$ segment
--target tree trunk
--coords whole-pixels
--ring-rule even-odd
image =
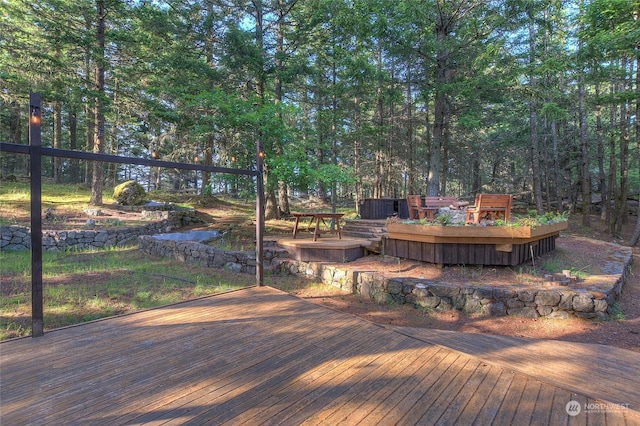
[[[579,100],[580,133],[581,153],[581,165],[580,169],[581,173],[582,214],[582,226],[589,227],[590,225],[589,217],[591,208],[591,183],[589,171],[589,152],[588,145],[587,122],[587,114],[585,104],[585,92],[584,83],[580,81],[578,90]]]
[[[53,134],[53,148],[60,149],[62,148],[62,109],[60,100],[56,100],[53,104],[53,123],[54,127]],[[56,185],[62,183],[62,169],[63,157],[53,157],[53,180]]]
[[[557,123],[556,119],[552,119],[551,123],[551,127],[553,151],[553,170],[554,192],[554,197],[556,201],[557,205],[557,211],[563,211],[563,203],[564,193],[560,176],[559,146]]]
[[[362,185],[361,168],[361,146],[359,138],[355,138],[353,146],[353,166],[355,177],[355,204],[357,215],[361,215],[360,206],[360,201],[364,198]],[[354,131],[357,135],[361,129],[360,108],[359,99],[357,97],[354,102]]]
[[[438,196],[441,183],[441,173],[443,165],[442,154],[446,136],[448,123],[448,97],[445,89],[447,85],[448,81],[450,62],[450,52],[446,44],[450,36],[452,17],[444,16],[445,12],[444,9],[439,7],[436,20],[436,42],[437,46],[436,55],[436,77],[434,111],[433,136],[429,156],[429,168],[427,188],[427,196]]]
[[[635,133],[637,152],[640,153],[640,120],[637,119],[640,117],[640,98],[636,96],[635,113]],[[635,229],[632,237],[629,243],[632,247],[637,245],[640,239],[640,203],[638,206],[637,219]],[[636,80],[635,82],[636,92],[640,92],[640,72],[637,71],[640,70],[640,54],[636,58]],[[639,170],[640,170],[640,155],[637,157]],[[640,44],[639,42],[636,50],[640,52]],[[639,200],[640,202],[640,189],[639,191]]]
[[[85,118],[86,129],[85,142],[87,151],[93,151],[95,138],[94,137],[95,115],[94,98],[88,95],[87,100],[83,105],[83,109]],[[90,76],[92,73],[92,63],[95,59],[92,54],[91,48],[89,46],[84,52],[84,69],[85,75]],[[93,164],[90,160],[83,163],[84,171],[84,178],[83,183],[89,187],[92,180],[92,170]],[[85,30],[89,33],[93,26],[93,15],[87,12],[84,16],[85,24]]]
[[[94,120],[94,138],[93,153],[104,153],[105,142],[104,138],[105,122],[103,102],[103,97],[105,94],[105,71],[104,67],[105,55],[105,31],[106,9],[104,0],[96,0],[96,31],[97,55],[94,66],[95,115]],[[89,204],[96,206],[102,205],[104,164],[99,161],[93,161],[93,169],[91,195]]]
[[[619,236],[622,234],[622,226],[627,222],[628,216],[628,174],[629,176],[628,162],[630,138],[630,118],[627,103],[622,103],[620,113],[619,163],[620,165],[619,171],[620,179],[618,195],[616,198],[613,221],[615,225],[614,228],[614,235]],[[620,84],[622,93],[630,92],[632,88],[631,82],[628,87],[624,80]],[[624,58],[621,68],[626,70],[629,65]]]
[[[407,61],[406,72],[406,95],[407,99],[406,128],[407,152],[408,156],[407,161],[407,182],[406,189],[407,189],[403,195],[416,194],[418,190],[416,186],[416,178],[414,162],[415,149],[414,146],[413,115],[413,103],[412,84],[411,80],[412,76],[411,71],[411,63]]]
[[[21,107],[16,102],[11,102],[9,110],[10,110],[9,131],[9,143],[20,144],[22,143],[22,126]]]
[[[9,106],[9,130],[8,143],[21,144],[22,127],[21,112],[21,107],[15,102],[11,102]],[[7,159],[7,172],[11,174],[15,174],[17,170],[21,170],[20,163],[20,157],[24,157],[22,156],[11,155],[6,157]]]
[[[480,161],[480,155],[476,152],[472,159],[472,163],[471,167],[472,171],[472,180],[471,191],[469,191],[471,196],[475,196],[476,194],[481,192],[482,188],[481,172]]]
[[[270,179],[267,164],[265,159],[264,175],[265,205],[265,219],[279,219],[279,212],[277,199],[275,193],[276,185],[274,185],[273,179]],[[255,35],[256,45],[260,52],[264,52],[264,13],[262,0],[253,1],[255,8]],[[257,69],[256,88],[256,94],[260,103],[260,107],[263,107],[265,103],[265,73],[264,64],[260,62]],[[263,128],[258,128],[258,137],[263,140]]]
[[[544,188],[543,192],[545,196],[545,210],[551,210],[552,203],[552,195],[550,179],[550,173],[551,167],[550,160],[548,155],[549,151],[548,147],[549,141],[548,133],[550,132],[550,124],[547,120],[545,115],[543,127],[545,129],[545,133],[543,137],[543,143],[542,158],[544,174]]]
[[[615,140],[613,132],[610,132],[608,140],[609,164],[607,180],[608,192],[608,201],[609,203],[604,221],[612,232],[611,225],[613,222],[613,214],[612,203],[615,198],[615,196],[617,189],[616,181],[617,165],[615,157]],[[611,129],[615,129],[616,125],[617,108],[614,104],[608,109],[610,110],[609,123]],[[610,90],[610,95],[613,96],[615,91],[612,83]]]
[[[214,50],[214,38],[213,23],[215,19],[213,7],[213,2],[206,2],[206,6],[207,20],[208,24],[205,29],[205,53],[207,66],[211,69],[215,69]],[[205,137],[203,151],[203,165],[208,166],[212,166],[213,158],[213,153],[215,149],[215,134],[211,134]],[[211,172],[207,171],[202,171],[202,182],[203,194],[210,195],[211,193]],[[214,89],[216,82],[211,78],[207,83],[210,89]],[[213,115],[213,111],[208,113]]]
[[[601,219],[605,220],[610,209],[610,196],[608,192],[608,187],[606,177],[606,173],[604,165],[605,163],[605,155],[603,133],[601,114],[601,106],[599,102],[595,105],[596,132],[597,148],[598,176],[598,190],[601,195],[601,210],[600,215]],[[598,100],[600,97],[600,85],[596,83],[595,91],[595,95]]]
[[[534,75],[530,73],[530,87],[531,91],[529,109],[529,143],[531,166],[532,176],[532,187],[537,214],[543,214],[541,181],[540,174],[540,158],[538,138],[538,130],[536,104],[535,99],[536,93],[536,79]],[[530,64],[534,64],[535,60],[535,51],[534,28],[533,17],[529,15],[529,60]]]
[[[280,104],[283,100],[283,87],[281,75],[284,72],[282,59],[286,53],[284,47],[284,24],[287,13],[287,8],[284,0],[278,0],[278,18],[276,34],[276,52],[275,56],[276,76],[274,84],[275,86],[275,100],[276,104]],[[280,212],[285,215],[290,215],[290,209],[287,184],[283,179],[278,179],[278,207]],[[279,156],[284,155],[284,151],[281,140],[275,140],[275,153]],[[278,111],[278,120],[284,121],[281,113]]]
[[[384,168],[384,102],[383,98],[381,77],[379,77],[376,86],[376,114],[377,122],[375,164],[375,179],[373,197],[376,198],[380,198],[384,195],[383,190]],[[378,45],[378,53],[377,57],[378,75],[381,76],[382,62],[382,50],[380,45]]]
[[[78,150],[77,129],[77,117],[75,111],[69,111],[68,116],[69,140],[69,149],[74,150]],[[76,184],[80,182],[79,159],[70,159],[70,166],[69,171],[71,183]]]

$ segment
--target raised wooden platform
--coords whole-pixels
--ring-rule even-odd
[[[335,262],[350,262],[355,260],[364,256],[366,247],[371,246],[371,241],[360,238],[343,237],[340,239],[336,237],[329,237],[323,236],[314,241],[313,237],[308,234],[299,235],[294,239],[290,237],[281,237],[277,239],[277,244],[287,250],[292,258],[300,261]]]
[[[555,240],[557,236],[544,237],[532,243],[514,244],[505,244],[509,251],[501,250],[501,245],[491,244],[445,243],[434,243],[402,240],[390,238],[383,239],[384,251],[386,255],[436,264],[463,265],[483,265],[514,266],[531,260],[532,256],[538,257],[555,250]]]
[[[575,356],[597,359],[598,351],[590,352],[587,344],[576,354],[551,349],[528,356],[530,344],[516,343],[508,347],[481,342],[474,356],[430,342],[431,336],[411,336],[412,329],[394,330],[315,305],[274,289],[264,287],[247,289],[50,332],[38,339],[26,338],[0,343],[0,423],[4,425],[45,424],[129,425],[134,424],[364,424],[640,424],[638,384],[629,373],[628,354],[619,352],[605,363],[610,387],[627,387],[625,399],[607,402],[630,405],[630,409],[610,409],[569,416],[566,407],[570,400],[593,407],[604,407],[605,399],[619,397],[589,383],[601,379],[588,370],[558,368],[545,374],[553,374],[553,384],[542,374],[535,377],[501,361],[501,353],[512,360],[522,356],[540,364],[571,365]],[[473,348],[478,335],[459,334],[454,338]],[[584,385],[578,393],[570,390],[579,378]],[[513,357],[513,346],[521,353]],[[615,369],[616,358],[621,368]]]
[[[388,223],[388,238],[383,240],[384,251],[387,255],[437,264],[451,264],[513,266],[555,250],[555,240],[559,235],[561,230],[567,228],[567,221],[533,227],[525,226],[449,226],[423,225],[412,223]]]

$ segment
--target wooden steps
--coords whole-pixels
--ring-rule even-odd
[[[349,237],[368,240],[372,243],[367,249],[369,252],[380,253],[382,248],[382,237],[387,235],[386,220],[377,220],[355,219],[353,220],[345,220],[342,229],[342,235]]]

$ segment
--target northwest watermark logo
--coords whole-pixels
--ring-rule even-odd
[[[629,409],[630,405],[629,403],[610,403],[594,402],[586,403],[583,405],[573,399],[566,404],[565,408],[568,415],[572,417],[579,415],[581,412],[588,413],[603,413],[615,411],[620,410],[624,410]]]
[[[581,413],[582,408],[579,402],[572,400],[567,403],[565,408],[568,415],[572,417],[576,416]]]

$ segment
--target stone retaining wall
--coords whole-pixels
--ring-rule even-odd
[[[534,287],[516,284],[510,286],[498,285],[474,285],[462,286],[415,278],[386,278],[378,272],[353,270],[344,265],[297,261],[288,257],[289,253],[271,241],[265,241],[263,268],[275,274],[293,275],[318,280],[344,290],[360,294],[381,303],[409,304],[428,310],[460,310],[470,314],[481,314],[491,316],[506,316],[560,318],[567,318],[572,315],[583,318],[598,318],[606,321],[614,310],[613,304],[619,299],[624,284],[630,272],[632,253],[630,248],[616,246],[615,253],[609,253],[606,265],[602,268],[605,275],[591,276],[577,288],[564,286]],[[222,268],[241,273],[255,273],[256,259],[255,252],[229,251],[194,242],[180,242],[158,239],[148,236],[138,237],[140,250],[155,256],[174,259],[213,268]]]
[[[143,212],[143,218],[157,221],[140,226],[121,228],[94,230],[89,229],[62,231],[43,231],[42,242],[44,251],[68,250],[72,249],[77,250],[108,247],[123,246],[141,236],[170,232],[178,228],[201,221],[196,214],[195,210],[178,210],[174,211],[159,211]],[[17,226],[0,226],[0,251],[7,250],[30,250],[31,242],[31,233],[29,228]]]
[[[630,272],[632,253],[630,248],[617,246],[615,253],[610,253],[602,275],[590,277],[578,288],[564,286],[534,287],[515,284],[510,286],[498,285],[474,285],[462,286],[415,278],[386,278],[378,272],[353,270],[346,265],[338,265],[319,262],[307,262],[290,259],[286,250],[278,247],[274,242],[265,241],[263,268],[277,274],[293,275],[318,280],[346,291],[357,293],[381,303],[411,304],[418,308],[429,310],[460,310],[470,314],[481,314],[491,316],[504,316],[562,318],[573,316],[606,320],[615,309],[613,305],[619,298],[624,284]],[[242,273],[255,273],[256,257],[254,252],[227,251],[198,243],[161,240],[142,235],[139,239],[140,250],[156,256],[175,259],[214,268],[223,268]]]
[[[200,243],[188,241],[180,241],[162,240],[148,236],[139,236],[138,241],[140,251],[159,257],[173,259],[202,266],[214,268],[223,268],[235,272],[254,274],[256,265],[256,252],[230,251],[217,248]],[[272,242],[264,241],[263,268],[267,270],[273,269],[273,265],[281,264],[275,259],[282,259],[288,256],[288,251],[278,247]]]
[[[613,305],[618,299],[630,270],[632,252],[631,248],[616,246],[615,253],[610,253],[602,275],[589,277],[579,288],[560,286],[538,288],[515,284],[510,286],[474,285],[461,286],[417,278],[387,278],[376,272],[349,269],[348,265],[339,265],[316,262],[306,262],[290,259],[286,250],[278,247],[275,242],[265,241],[263,268],[277,274],[287,274],[316,279],[344,290],[359,294],[382,303],[410,304],[428,310],[444,310],[457,309],[468,313],[495,316],[510,315],[524,317],[566,318],[573,315],[583,318],[608,319],[615,309]],[[178,242],[153,238],[148,235],[164,233],[198,220],[194,211],[154,212],[166,218],[143,226],[109,230],[53,231],[43,232],[43,250],[54,250],[82,249],[123,245],[138,237],[140,250],[155,256],[174,259],[213,268],[225,268],[235,272],[255,273],[256,259],[255,252],[229,251],[194,242]],[[30,246],[29,228],[13,226],[0,226],[2,250],[28,250]]]
[[[482,314],[490,316],[502,316],[509,315],[521,317],[567,318],[572,315],[583,318],[598,318],[606,321],[615,310],[614,304],[619,298],[624,284],[629,274],[632,257],[632,249],[619,246],[615,254],[611,255],[603,271],[606,275],[592,276],[578,288],[564,286],[542,287],[534,287],[515,284],[510,286],[473,285],[461,286],[422,279],[410,278],[386,278],[377,272],[349,270],[347,266],[340,266],[286,259],[281,261],[276,269],[281,272],[320,280],[325,283],[375,300],[380,303],[412,304],[418,308],[429,310],[447,310],[456,309],[471,314]]]

